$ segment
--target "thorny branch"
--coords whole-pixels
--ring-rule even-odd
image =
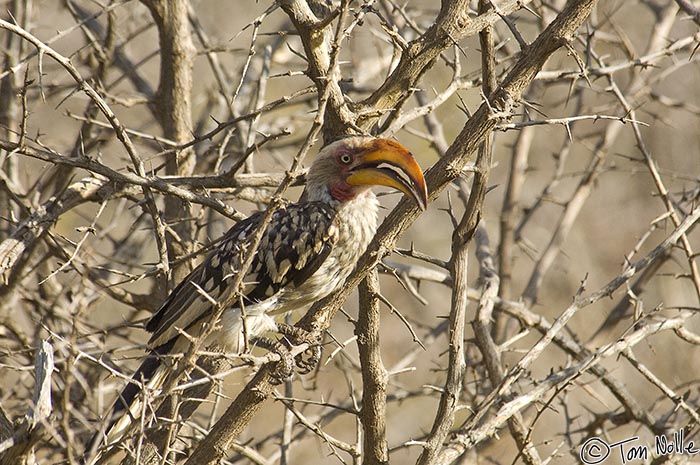
[[[34,456],[51,463],[81,463],[85,444],[143,357],[143,322],[188,268],[213,246],[226,228],[260,207],[271,212],[304,185],[303,159],[321,144],[340,135],[365,131],[401,140],[428,170],[431,208],[421,215],[409,202],[380,197],[388,209],[375,240],[344,287],[302,316],[298,324],[324,338],[326,356],[313,375],[288,381],[283,396],[270,382],[270,367],[279,360],[273,353],[222,354],[194,339],[161,393],[144,393],[148,409],[126,439],[103,456],[103,463],[291,463],[301,459],[316,463],[470,463],[476,454],[498,463],[544,463],[542,457],[567,455],[579,462],[580,446],[590,435],[622,440],[629,430],[645,439],[684,429],[687,439],[697,441],[699,396],[694,357],[700,277],[697,261],[700,186],[694,132],[700,102],[690,90],[697,80],[698,8],[686,0],[648,0],[632,2],[486,0],[477,2],[443,0],[437,7],[387,0],[352,1],[282,0],[261,3],[239,14],[185,0],[100,3],[68,0],[46,15],[31,1],[9,0],[0,22],[0,334],[2,387],[0,417],[0,463],[15,463]],[[32,357],[50,352],[55,351],[53,370],[34,370]],[[25,412],[39,398],[41,419],[30,427]],[[211,322],[239,296],[234,291],[219,302]],[[43,397],[34,394],[34,372],[41,382]],[[348,298],[359,284],[359,309]],[[49,387],[54,405],[45,408]]]

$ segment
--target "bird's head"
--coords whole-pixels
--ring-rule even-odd
[[[331,197],[341,202],[353,199],[373,186],[385,186],[397,189],[413,199],[424,210],[427,205],[427,192],[424,178],[420,167],[408,149],[392,140],[367,136],[349,136],[333,142],[322,148],[309,170],[307,182],[309,190],[326,188]]]

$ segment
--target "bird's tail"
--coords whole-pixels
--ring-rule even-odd
[[[144,389],[148,392],[160,389],[165,381],[170,369],[170,365],[166,363],[165,358],[178,338],[176,338],[169,342],[152,350],[149,355],[137,370],[131,380],[119,395],[112,407],[108,420],[92,438],[85,449],[86,463],[90,465],[96,464],[102,455],[98,450],[101,445],[110,446],[119,442],[132,423],[140,418],[142,414],[143,398],[140,394]]]
[[[188,338],[176,337],[170,341],[153,349],[115,401],[108,420],[103,422],[105,426],[94,435],[85,451],[85,464],[92,465],[98,463],[103,454],[99,448],[103,445],[105,451],[121,440],[133,421],[139,421],[143,413],[143,400],[142,391],[151,392],[161,388],[171,370],[172,364],[168,354],[184,353],[189,343]],[[228,352],[242,352],[244,345],[244,332],[251,339],[276,328],[276,324],[273,318],[265,313],[248,315],[246,319],[246,331],[243,330],[243,324],[240,311],[235,308],[223,313],[221,324],[224,330],[212,333],[209,340],[205,341],[205,346],[216,345]]]

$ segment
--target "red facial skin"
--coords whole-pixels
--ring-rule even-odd
[[[331,196],[336,200],[342,202],[348,201],[353,199],[357,196],[358,192],[356,187],[349,184],[345,182],[342,182],[331,186],[330,191]]]
[[[343,180],[349,175],[351,165],[353,166],[355,159],[355,154],[344,147],[338,150],[335,156],[335,160],[339,167],[342,174],[342,181],[330,187],[330,195],[336,200],[342,202],[348,201],[354,199],[360,191],[357,186],[353,186]],[[350,162],[344,162],[341,158],[344,156],[350,156]]]

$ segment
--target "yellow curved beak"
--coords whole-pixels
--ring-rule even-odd
[[[422,170],[408,149],[393,140],[379,138],[374,141],[371,148],[361,154],[358,164],[352,170],[352,174],[347,178],[347,182],[352,185],[377,185],[390,187],[399,190],[414,200],[423,211],[427,208],[427,190]]]

